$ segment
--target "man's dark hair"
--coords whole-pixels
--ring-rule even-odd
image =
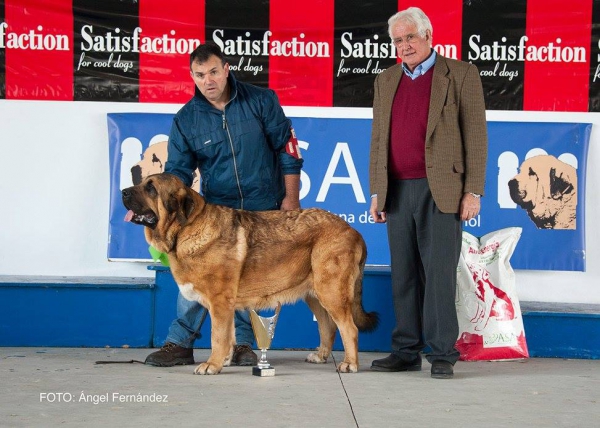
[[[226,62],[226,60],[220,47],[214,43],[208,43],[204,44],[200,44],[190,55],[190,68],[195,61],[201,64],[207,61],[211,56],[215,56],[219,58],[224,66]]]

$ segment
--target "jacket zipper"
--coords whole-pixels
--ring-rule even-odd
[[[234,165],[234,169],[236,180],[236,182],[241,200],[241,204],[240,209],[244,209],[244,199],[242,191],[239,177],[237,163],[233,143],[231,136],[226,119],[225,112],[225,107],[222,113],[222,117],[223,129],[226,130],[230,146],[232,152],[232,156]]]

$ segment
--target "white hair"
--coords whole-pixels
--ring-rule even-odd
[[[416,25],[417,31],[421,36],[425,36],[425,34],[428,29],[431,35],[433,33],[433,29],[430,21],[426,14],[419,8],[415,7],[411,7],[398,12],[389,18],[388,23],[388,33],[392,39],[391,30],[392,26],[396,24],[398,21],[402,21]]]

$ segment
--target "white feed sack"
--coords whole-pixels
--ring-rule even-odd
[[[515,275],[510,263],[510,259],[520,238],[522,229],[518,227],[511,227],[488,233],[479,239],[467,232],[463,232],[463,240],[457,272],[457,282],[456,305],[460,332],[456,347],[461,354],[460,359],[465,361],[484,360],[501,360],[527,358],[528,354],[521,312],[515,284]]]

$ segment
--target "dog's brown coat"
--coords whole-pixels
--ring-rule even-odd
[[[133,221],[146,226],[145,233],[148,243],[168,255],[171,271],[183,295],[190,300],[196,300],[208,309],[212,323],[212,352],[208,360],[195,369],[196,374],[217,374],[230,363],[234,342],[234,310],[246,308],[260,309],[304,299],[317,318],[320,344],[315,353],[308,354],[307,362],[324,363],[330,355],[337,325],[345,350],[345,358],[338,366],[339,372],[356,372],[358,368],[358,330],[373,330],[377,324],[377,314],[364,312],[362,305],[362,279],[367,250],[362,236],[339,217],[320,209],[249,212],[206,203],[202,196],[186,186],[175,176],[167,173],[149,176],[141,183],[123,191],[123,204],[137,215]]]

